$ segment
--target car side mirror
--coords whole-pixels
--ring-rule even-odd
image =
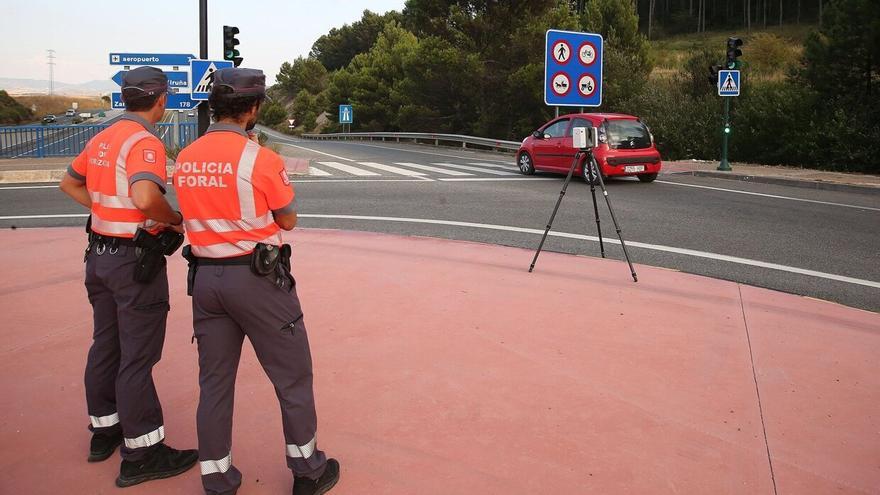
[[[541,131],[537,130],[532,133],[532,136],[537,139],[542,139],[544,138],[544,134]]]

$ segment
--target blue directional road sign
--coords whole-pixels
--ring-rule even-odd
[[[741,87],[740,82],[740,70],[719,70],[718,75],[718,92],[719,96],[739,96]]]
[[[353,105],[339,105],[339,117],[338,122],[341,124],[349,124],[353,123]]]
[[[190,65],[190,60],[197,58],[191,54],[160,54],[138,53],[109,53],[110,65],[123,65],[140,66],[144,65],[155,66],[186,66]]]
[[[545,104],[553,106],[574,106],[593,107],[600,106],[602,101],[602,88],[604,41],[600,34],[552,30],[546,32],[544,96]]]
[[[233,61],[220,61],[193,59],[190,64],[190,83],[192,98],[194,100],[208,100],[213,82],[213,74],[216,70],[233,67]]]
[[[165,108],[169,110],[183,110],[196,108],[201,102],[192,100],[189,93],[175,93],[173,94],[169,94]],[[125,106],[122,100],[121,93],[115,92],[111,94],[111,100],[112,108],[117,109],[124,109]]]
[[[168,78],[169,87],[174,88],[187,88],[188,86],[189,73],[185,71],[165,71],[165,73]],[[123,78],[127,71],[119,71],[111,78],[115,83],[122,86],[123,82]]]

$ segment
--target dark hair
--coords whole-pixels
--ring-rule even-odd
[[[229,96],[233,91],[231,88],[221,87],[215,89],[211,94],[208,101],[216,122],[227,117],[234,120],[239,120],[242,115],[248,112],[256,105],[260,105],[265,97],[261,96]]]
[[[155,105],[162,93],[151,95],[138,95],[138,92],[134,91],[131,91],[123,93],[123,99],[127,111],[134,112],[139,112],[149,110]]]

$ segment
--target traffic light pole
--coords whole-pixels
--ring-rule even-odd
[[[208,59],[208,51],[207,8],[208,0],[199,0],[199,21],[200,57],[203,61]],[[207,102],[202,102],[198,107],[198,136],[200,137],[205,134],[210,123],[209,111]]]
[[[730,124],[730,97],[723,97],[724,101],[724,117],[722,129],[722,149],[721,160],[717,170],[722,171],[731,171],[732,169],[728,160],[728,143]]]

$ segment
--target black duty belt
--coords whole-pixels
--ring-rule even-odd
[[[196,263],[201,266],[212,265],[251,265],[253,256],[251,253],[246,255],[226,258],[214,258],[196,257]]]
[[[123,246],[132,247],[136,246],[132,238],[127,238],[102,235],[93,232],[89,234],[89,240],[90,244],[99,245],[103,244],[109,247]]]

